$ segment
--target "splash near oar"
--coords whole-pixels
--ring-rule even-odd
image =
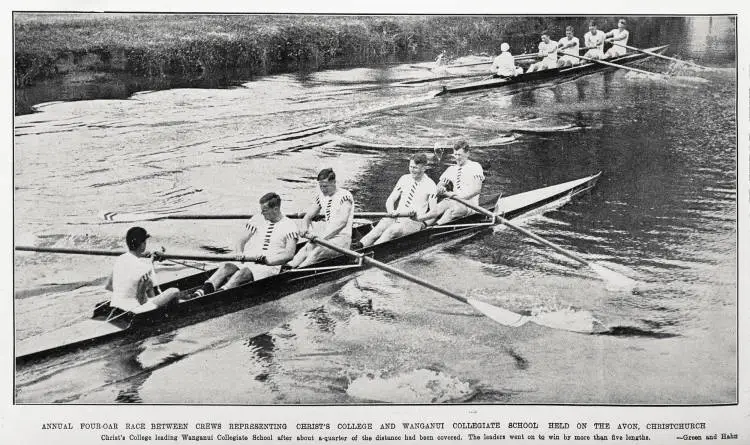
[[[463,303],[468,304],[487,317],[499,323],[507,326],[516,327],[523,325],[527,320],[527,318],[517,313],[470,298],[464,297],[420,278],[376,260],[365,255],[333,244],[314,236],[308,236],[310,242],[319,244],[342,254],[353,258],[407,280],[437,292],[455,299]]]
[[[632,291],[636,283],[635,281],[601,265],[590,262],[550,241],[543,238],[526,229],[517,226],[501,216],[493,213],[485,208],[476,205],[455,196],[449,195],[448,198],[456,201],[464,205],[477,212],[487,215],[495,220],[553,249],[567,257],[589,267],[597,273],[607,284],[607,288],[611,290],[627,290]]]

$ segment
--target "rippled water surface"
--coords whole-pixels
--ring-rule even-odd
[[[274,76],[225,90],[184,89],[139,93],[126,100],[94,100],[40,105],[36,114],[16,117],[14,142],[15,234],[16,244],[120,250],[127,224],[104,224],[101,212],[253,213],[259,196],[271,190],[281,194],[286,212],[307,208],[320,167],[334,167],[341,185],[353,192],[359,210],[378,211],[412,154],[463,137],[476,148],[472,155],[485,168],[484,194],[511,194],[603,172],[598,185],[587,197],[521,222],[527,228],[593,261],[602,261],[639,282],[635,292],[609,291],[593,272],[509,230],[500,229],[400,260],[396,266],[447,288],[518,312],[524,311],[562,320],[557,329],[531,323],[519,328],[501,326],[453,300],[375,270],[139,341],[120,341],[19,367],[15,375],[18,402],[312,404],[371,402],[422,403],[466,402],[487,403],[700,404],[735,402],[737,391],[737,197],[736,76],[731,23],[699,23],[670,50],[715,68],[704,71],[651,59],[640,68],[677,74],[667,81],[619,70],[570,80],[432,99],[437,83],[407,87],[394,85],[397,81],[425,76],[426,70],[410,66]],[[17,341],[79,321],[104,294],[102,286],[113,259],[97,257],[18,253],[15,257],[15,330]],[[242,228],[242,221],[155,221],[142,223],[153,236],[150,243],[173,252],[203,252],[230,246]],[[157,266],[162,281],[196,271],[183,265],[165,263]],[[576,322],[596,319],[602,334],[571,333]],[[448,164],[446,160],[428,172],[435,179]]]

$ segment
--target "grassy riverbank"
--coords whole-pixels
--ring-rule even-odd
[[[38,81],[78,71],[121,72],[144,77],[173,76],[202,77],[235,71],[251,75],[397,62],[430,60],[443,49],[454,55],[484,52],[494,54],[502,41],[510,41],[516,53],[534,50],[540,31],[549,27],[562,36],[565,24],[574,24],[582,37],[587,19],[558,17],[380,16],[250,15],[80,14],[43,14],[15,13],[14,18],[15,56],[15,82],[17,87],[24,87]],[[615,24],[615,17],[597,17],[602,29],[610,29]]]

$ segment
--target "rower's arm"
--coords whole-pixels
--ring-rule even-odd
[[[287,263],[293,259],[296,252],[297,239],[295,235],[295,237],[285,237],[285,242],[284,249],[280,252],[274,255],[270,255],[266,256],[265,260],[265,264],[273,266],[278,265],[282,265]]]
[[[246,244],[250,239],[253,235],[253,232],[249,231],[246,231],[238,240],[236,246],[236,252],[241,253],[243,252]]]
[[[617,41],[624,40],[628,38],[628,33],[626,32],[622,32],[624,33],[619,33],[621,34],[617,37],[614,37],[614,34],[612,33],[608,33],[613,35],[611,41]]]
[[[339,211],[335,217],[335,219],[332,219],[328,229],[322,236],[323,240],[327,240],[332,238],[339,234],[339,233],[347,224],[349,215],[352,211],[352,207],[353,203],[349,201],[346,201],[341,204]]]
[[[401,195],[401,191],[399,187],[395,187],[389,196],[386,201],[386,211],[389,213],[394,213],[396,208],[396,200],[398,200]]]
[[[114,275],[110,274],[105,285],[105,290],[112,292],[113,290],[113,276]]]
[[[305,232],[309,229],[312,222],[319,214],[322,208],[315,202],[306,212],[302,220],[301,233]]]

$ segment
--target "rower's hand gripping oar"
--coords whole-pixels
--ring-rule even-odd
[[[498,214],[492,212],[484,208],[452,195],[445,195],[450,199],[454,200],[475,211],[486,215],[490,217],[494,220],[507,226],[553,249],[567,257],[589,267],[593,270],[608,284],[608,288],[613,289],[632,290],[635,286],[635,281],[603,266],[594,262],[590,262],[550,241],[543,238],[526,229],[520,227],[512,223]]]
[[[518,327],[530,321],[530,317],[526,316],[486,303],[471,298],[467,298],[433,284],[420,278],[381,262],[361,253],[355,252],[349,249],[337,246],[314,236],[308,235],[309,242],[315,243],[368,264],[402,278],[472,306],[479,312],[491,319],[501,324],[512,327]]]

